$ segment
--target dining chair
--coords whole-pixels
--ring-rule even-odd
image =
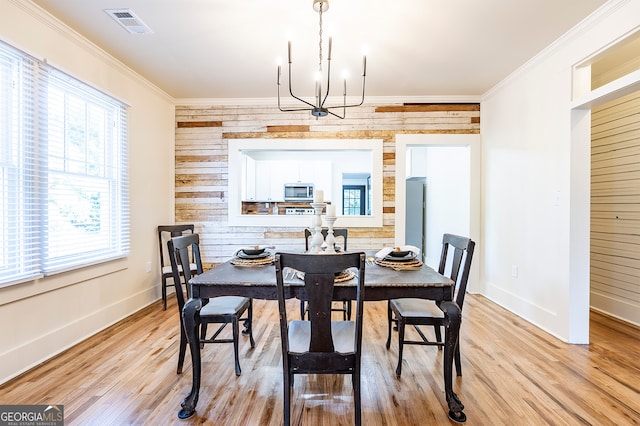
[[[341,237],[342,240],[342,250],[346,252],[347,250],[348,229],[344,228],[333,228],[334,234],[336,238],[336,243],[339,243]],[[352,308],[351,305],[351,301],[343,299],[341,308],[333,307],[332,312],[342,312],[344,320],[350,320]],[[312,234],[310,229],[305,228],[304,232],[305,236],[305,251],[309,250],[310,241]],[[307,312],[306,303],[302,301],[300,303],[300,309],[301,317],[303,320]],[[323,228],[321,231],[323,238],[326,238],[328,232],[328,228]]]
[[[395,375],[400,378],[403,356],[403,348],[404,344],[437,346],[441,349],[444,345],[441,329],[444,325],[444,316],[443,312],[434,301],[430,300],[414,298],[403,298],[388,300],[388,336],[385,347],[389,350],[393,323],[398,332],[398,362]],[[451,234],[443,234],[442,249],[438,272],[449,277],[456,283],[454,299],[462,311],[467,286],[475,244],[471,239]],[[405,325],[413,325],[421,340],[405,340]],[[457,343],[454,356],[457,375],[461,376],[460,342]],[[419,326],[426,326],[434,327],[435,340],[429,340]],[[450,249],[454,250],[450,257]]]
[[[201,349],[204,343],[233,343],[235,366],[235,375],[241,375],[238,346],[239,336],[239,322],[244,321],[245,333],[249,335],[251,348],[255,346],[252,330],[252,299],[238,296],[221,296],[204,300],[199,314],[201,322],[200,337],[200,345]],[[182,277],[187,284],[192,276],[189,265],[192,258],[196,263],[196,274],[203,273],[199,244],[199,235],[196,233],[173,238],[167,242],[169,253],[173,254],[170,258],[174,281],[179,284]],[[181,284],[176,286],[176,294],[180,316],[181,332],[177,373],[181,375],[187,344],[186,334],[182,322],[182,311],[185,303],[185,299]],[[227,324],[232,324],[232,339],[217,338]],[[217,330],[208,338],[206,337],[207,327],[210,323],[220,324]],[[241,317],[246,311],[246,317]]]
[[[360,385],[363,309],[365,273],[365,254],[361,252],[326,255],[289,253],[275,253],[276,286],[280,323],[284,384],[284,424],[289,426],[294,374],[351,374],[354,393],[355,425],[361,425],[361,392]],[[355,321],[331,321],[331,306],[334,299],[334,282],[336,275],[350,268],[355,272],[357,283]],[[304,291],[309,310],[309,320],[288,320],[287,313],[284,276],[285,269],[298,271],[304,274]]]
[[[157,227],[159,248],[160,254],[160,259],[162,295],[164,310],[167,308],[167,287],[175,286],[175,281],[172,281],[169,285],[168,279],[172,278],[173,274],[170,259],[170,254],[166,253],[167,243],[171,238],[188,234],[194,234],[194,224],[182,224],[180,225],[161,225]],[[189,267],[191,272],[194,273],[196,269],[196,264],[192,260]],[[180,269],[180,274],[182,274],[181,265],[178,265]]]

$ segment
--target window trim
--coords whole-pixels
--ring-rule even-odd
[[[127,257],[130,251],[128,156],[128,106],[123,102],[23,52],[0,40],[0,65],[6,65],[4,76],[0,71],[0,78],[11,80],[8,85],[4,84],[12,98],[0,111],[5,113],[0,119],[5,121],[7,134],[0,136],[9,142],[5,152],[0,152],[0,172],[8,176],[2,194],[1,228],[16,230],[14,236],[7,231],[0,241],[0,267],[7,266],[0,280],[0,288],[38,280],[44,277],[110,262]],[[57,89],[57,94],[62,94],[62,101],[53,112],[62,112],[63,133],[57,142],[64,147],[73,141],[64,129],[69,127],[69,120],[79,117],[80,128],[85,130],[74,142],[85,150],[97,146],[98,151],[87,154],[85,170],[76,175],[78,185],[71,185],[64,189],[72,194],[70,200],[91,195],[97,198],[98,214],[84,215],[84,223],[74,219],[61,220],[80,240],[83,250],[71,250],[66,262],[58,263],[50,254],[49,240],[51,235],[66,238],[68,233],[60,227],[55,235],[48,232],[52,226],[47,213],[51,198],[48,182],[54,171],[49,165],[53,138],[48,135],[52,124],[51,107],[51,88]],[[71,95],[78,101],[74,117],[66,108]],[[86,256],[87,243],[100,242],[93,251],[96,256]],[[63,148],[62,160],[66,162],[71,157]],[[92,112],[97,112],[97,121],[93,120]],[[74,241],[68,247],[78,243]]]

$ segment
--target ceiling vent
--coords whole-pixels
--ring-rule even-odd
[[[105,12],[109,15],[123,28],[130,33],[135,34],[152,34],[153,32],[148,26],[129,9],[106,9]]]

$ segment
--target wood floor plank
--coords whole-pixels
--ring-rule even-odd
[[[179,330],[177,310],[173,299],[165,312],[159,302],[139,312],[0,387],[0,404],[64,404],[66,425],[282,425],[282,375],[277,307],[274,301],[254,301],[254,324],[255,348],[250,348],[247,337],[242,338],[240,350],[242,376],[234,375],[231,345],[206,345],[202,351],[203,373],[201,392],[196,414],[189,420],[177,420],[177,412],[191,385],[191,366],[188,353],[183,375],[176,375]],[[480,296],[469,295],[466,300],[461,336],[463,377],[454,377],[454,388],[464,403],[469,425],[539,425],[627,425],[640,424],[640,332],[638,328],[595,313],[591,315],[591,343],[587,345],[568,345]],[[368,426],[449,424],[442,377],[442,351],[434,347],[405,346],[402,377],[396,380],[397,336],[393,336],[391,350],[386,349],[386,302],[367,302],[365,313],[362,390],[363,423]],[[350,376],[295,376],[292,423],[298,425],[350,425],[353,421],[353,398]],[[291,300],[290,315],[298,315],[299,303]]]

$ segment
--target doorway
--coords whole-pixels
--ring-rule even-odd
[[[635,52],[640,45],[640,31],[574,66],[573,91],[572,95],[574,100],[571,111],[571,179],[572,187],[570,199],[570,273],[569,298],[572,302],[569,307],[569,343],[589,343],[590,282],[591,214],[591,113],[593,109],[613,100],[640,90],[640,63]]]
[[[469,291],[479,292],[479,273],[482,256],[479,242],[480,232],[480,164],[481,140],[479,134],[404,134],[396,136],[396,171],[395,246],[404,245],[406,225],[405,221],[406,209],[406,178],[411,175],[426,177],[427,187],[426,204],[426,256],[425,260],[428,265],[437,267],[441,248],[442,234],[446,232],[467,235],[478,243],[469,280]],[[452,177],[452,171],[455,164],[457,178]]]
[[[448,233],[466,236],[470,234],[470,151],[469,146],[456,146],[428,145],[424,146],[411,146],[407,148],[407,179],[419,176],[424,177],[426,181],[426,189],[423,230],[425,262],[432,267],[437,267],[440,259],[442,235]],[[405,205],[412,200],[405,200]]]

